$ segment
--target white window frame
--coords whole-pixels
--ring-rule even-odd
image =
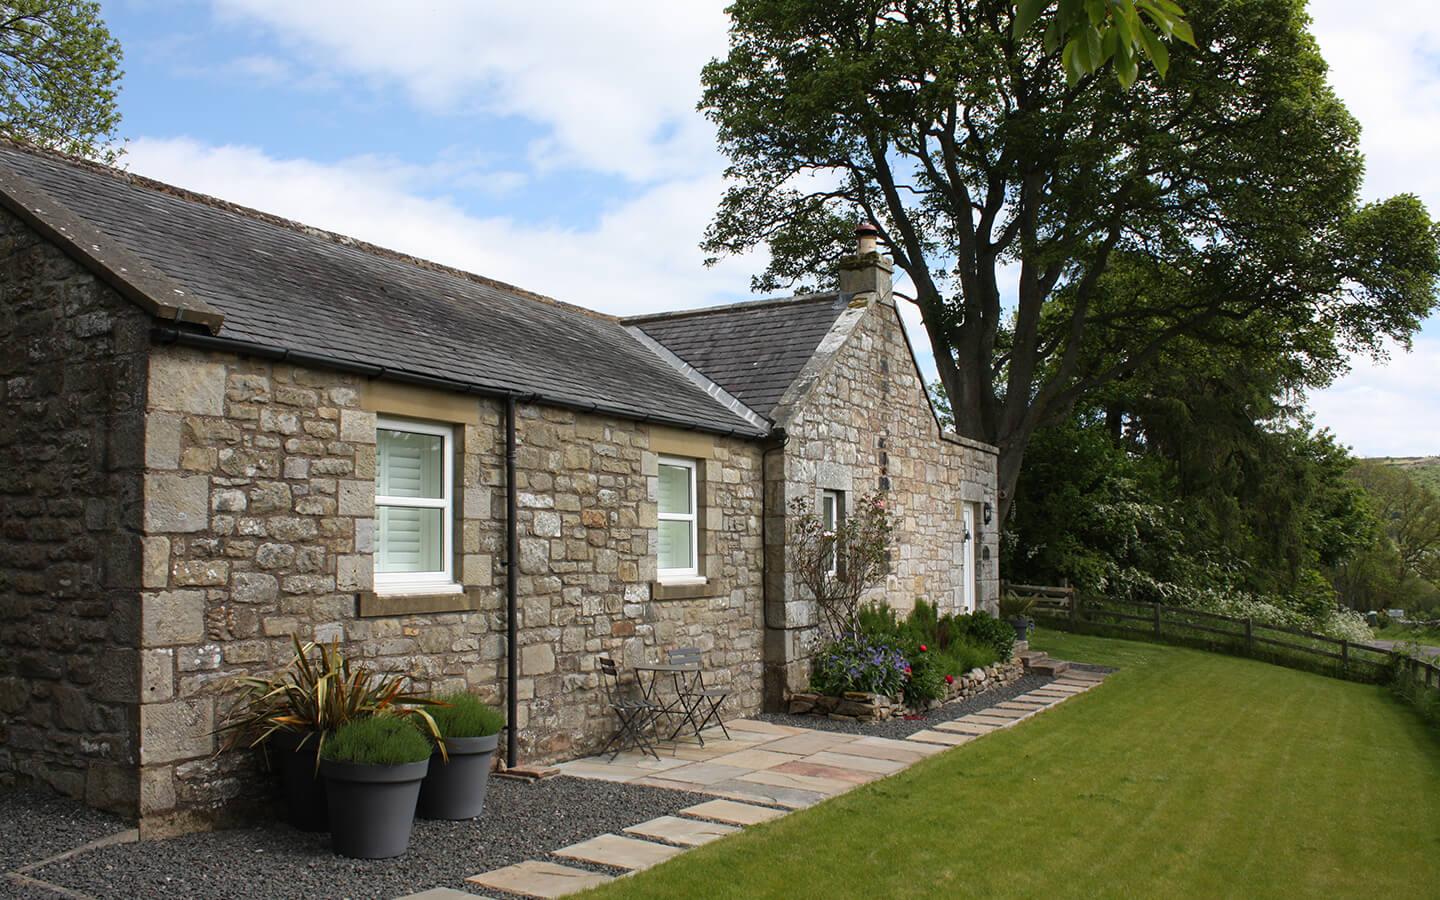
[[[821,515],[823,534],[826,538],[834,538],[836,532],[843,522],[844,510],[844,491],[826,489],[821,491]],[[837,577],[839,573],[839,546],[832,543],[831,548],[829,562],[826,573],[832,577]],[[825,505],[828,500],[832,504],[833,517],[829,527],[825,527]]]
[[[697,480],[698,460],[691,458],[667,456],[660,456],[659,465],[688,469],[689,479],[690,514],[659,512],[659,502],[658,493],[656,500],[658,522],[671,521],[684,521],[689,523],[691,543],[690,559],[692,564],[688,567],[670,568],[658,568],[658,524],[657,528],[657,577],[663,581],[671,581],[694,580],[700,578],[698,543],[698,527],[700,503],[697,490]]]
[[[384,496],[377,493],[375,501],[377,534],[381,507],[404,507],[442,510],[442,529],[441,570],[432,572],[374,572],[375,592],[388,595],[458,593],[464,589],[454,578],[454,427],[445,424],[381,416],[377,418],[377,432],[384,430],[438,436],[442,438],[442,497],[438,499]],[[375,558],[378,566],[379,549],[377,545]]]

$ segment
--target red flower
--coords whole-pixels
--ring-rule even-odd
[[[923,652],[927,652],[928,648],[924,643],[919,646],[919,651],[923,653]]]
[[[912,669],[911,667],[907,665],[904,671],[907,676],[912,674]]]
[[[954,683],[954,676],[946,674],[945,678],[945,682],[949,685]]]

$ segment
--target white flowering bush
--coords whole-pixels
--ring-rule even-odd
[[[1103,594],[1139,602],[1158,603],[1236,618],[1248,618],[1259,624],[1306,630],[1339,640],[1368,641],[1374,636],[1361,617],[1353,611],[1339,609],[1334,604],[1333,592],[1328,596],[1312,587],[1313,594],[1302,597],[1279,597],[1248,592],[1233,586],[1237,573],[1232,568],[1208,561],[1200,561],[1198,565],[1204,577],[1188,583],[1162,581],[1134,568],[1114,568],[1103,582]],[[1213,586],[1196,586],[1195,581],[1207,582]]]

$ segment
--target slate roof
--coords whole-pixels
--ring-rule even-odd
[[[760,415],[770,417],[785,391],[795,380],[839,315],[848,307],[849,295],[825,293],[629,318],[625,322],[640,329]]]
[[[718,432],[759,436],[765,431],[712,397],[628,331],[621,320],[543,298],[512,287],[89,163],[0,143],[0,191],[12,211],[20,211],[88,252],[132,262],[117,275],[132,298],[148,283],[150,293],[184,293],[195,308],[212,307],[224,316],[217,337],[434,379],[462,387],[531,395],[561,405]]]

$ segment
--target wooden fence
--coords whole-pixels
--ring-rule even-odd
[[[1380,682],[1402,674],[1440,692],[1440,662],[1409,659],[1405,654],[1365,642],[1353,642],[1307,631],[1180,607],[1115,599],[1080,599],[1071,588],[1049,588],[1046,603],[1037,603],[1033,611],[1047,624],[1071,631],[1139,636],[1153,640],[1195,646],[1259,658],[1285,665],[1309,669],[1359,681]],[[1013,585],[1009,588],[1019,596],[1041,597],[1034,586]]]

